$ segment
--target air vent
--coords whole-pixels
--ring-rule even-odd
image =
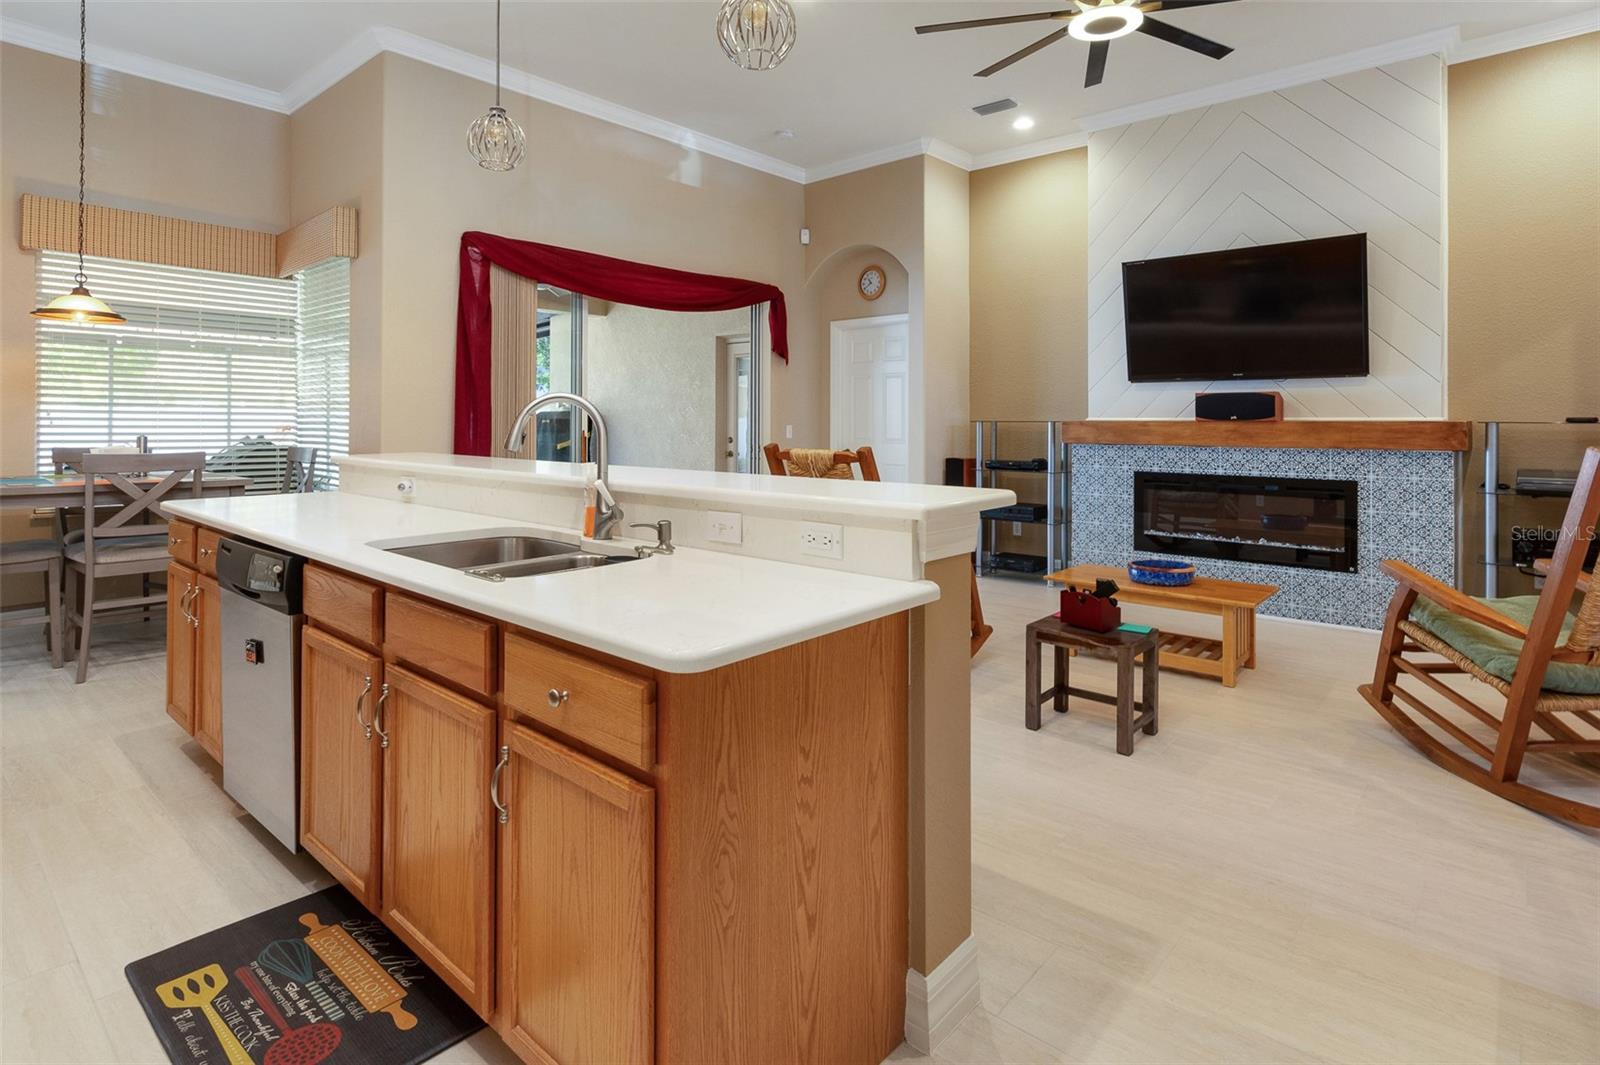
[[[1005,98],[973,107],[972,111],[981,116],[987,116],[1016,108],[1018,104],[1014,99]]]

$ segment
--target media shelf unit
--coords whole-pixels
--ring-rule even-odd
[[[1016,506],[983,512],[979,525],[976,569],[981,576],[1000,575],[1038,579],[1065,567],[1070,520],[1067,453],[1063,444],[1060,421],[978,421],[974,422],[974,481],[978,487],[999,487],[1014,490],[1019,498]],[[1026,532],[1027,548],[1005,542],[1007,525],[1037,531],[1037,535]]]

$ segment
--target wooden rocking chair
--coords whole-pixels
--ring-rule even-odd
[[[1575,754],[1585,763],[1600,752],[1600,598],[1583,569],[1600,514],[1600,448],[1588,448],[1541,595],[1498,600],[1471,598],[1402,562],[1386,561],[1382,569],[1401,582],[1389,607],[1372,684],[1360,686],[1359,692],[1403,737],[1441,767],[1497,795],[1551,817],[1600,829],[1600,807],[1543,790],[1518,781],[1525,754]],[[1439,679],[1439,675],[1465,673],[1504,695],[1504,710],[1499,716]],[[1575,618],[1568,613],[1578,588],[1589,588]],[[1399,685],[1402,674],[1428,690],[1421,694]],[[1424,701],[1429,694],[1445,701],[1456,714],[1449,717],[1438,702]],[[1413,661],[1412,653],[1445,661]],[[1529,738],[1535,727],[1548,738]]]
[[[852,451],[829,451],[825,449],[782,450],[777,443],[768,443],[763,449],[770,473],[776,476],[810,476],[853,480],[852,466],[859,466],[864,481],[879,481],[880,477],[872,449],[867,445]],[[970,634],[970,656],[974,656],[993,633],[993,627],[985,622],[974,571],[970,584],[971,629]]]

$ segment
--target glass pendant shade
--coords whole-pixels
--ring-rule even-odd
[[[484,115],[476,120],[468,130],[468,150],[483,169],[500,172],[512,170],[522,159],[525,153],[526,139],[523,130],[507,113],[503,107],[495,105]]]
[[[724,0],[716,24],[717,39],[723,50],[736,65],[746,70],[767,70],[776,67],[787,55],[795,42],[797,27],[794,9],[787,0]]]
[[[31,316],[44,320],[69,322],[77,324],[117,324],[126,322],[125,317],[112,310],[106,303],[91,295],[80,279],[80,283],[67,294],[55,298],[45,305],[32,311]]]

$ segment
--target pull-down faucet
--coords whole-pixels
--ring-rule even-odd
[[[515,455],[525,444],[528,424],[534,414],[543,407],[555,404],[568,404],[582,410],[595,425],[595,452],[598,481],[604,486],[608,472],[606,423],[597,408],[584,397],[569,393],[548,393],[536,398],[524,407],[511,429],[504,446],[509,454]],[[613,501],[608,503],[609,485],[596,502],[596,514],[593,540],[612,540],[613,527],[622,521],[623,509]]]

